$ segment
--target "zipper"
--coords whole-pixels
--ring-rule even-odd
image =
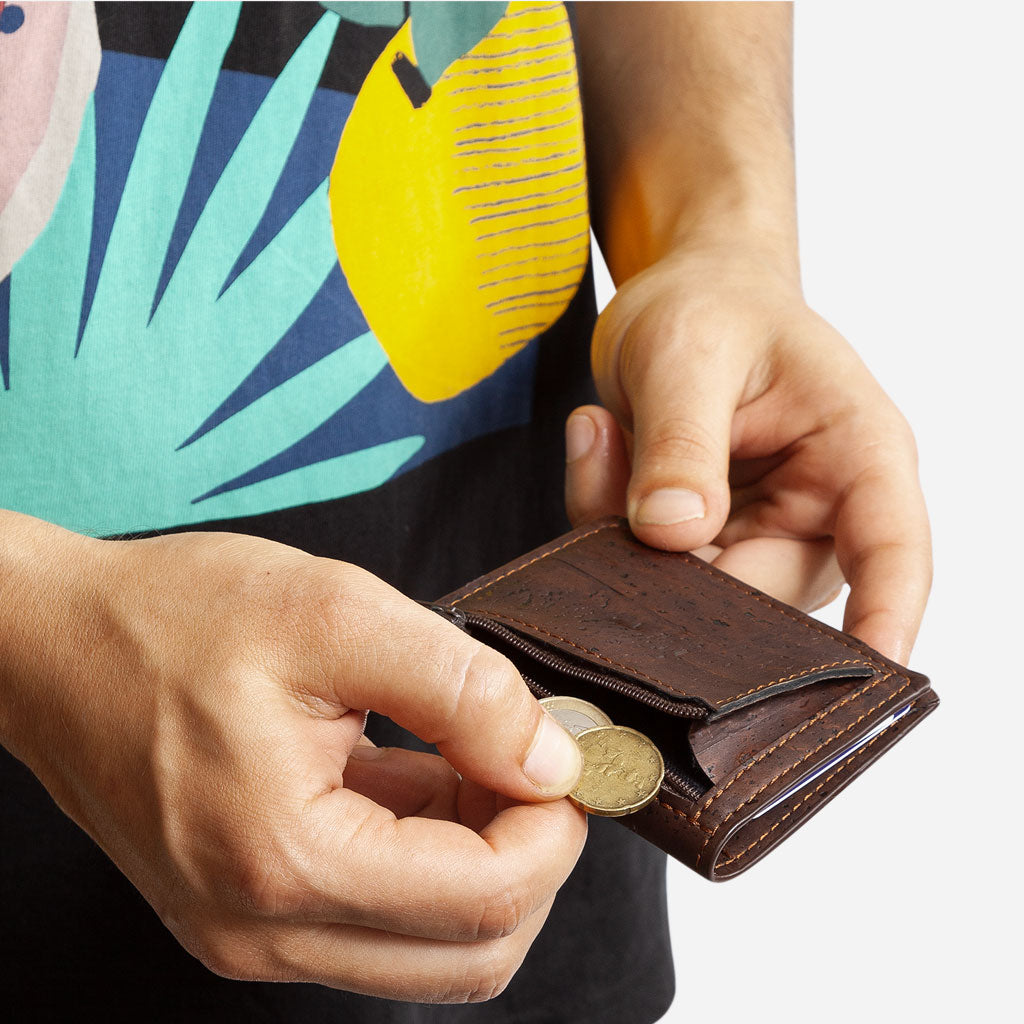
[[[628,697],[657,710],[682,718],[702,719],[707,716],[706,710],[697,706],[666,698],[637,683],[626,681],[608,673],[586,668],[528,641],[508,628],[484,616],[452,609],[462,618],[462,629],[470,626],[485,630],[513,648],[527,655],[539,664],[580,681],[596,685]]]
[[[577,680],[595,685],[620,694],[652,708],[680,718],[703,719],[708,713],[702,708],[664,697],[639,684],[620,679],[608,673],[585,668],[561,656],[532,643],[506,627],[484,616],[438,605],[429,605],[431,609],[464,631],[469,632],[471,627],[484,631],[543,666]],[[700,800],[707,788],[667,764],[665,768],[664,784],[676,793],[692,800]],[[525,673],[520,673],[531,691],[539,698],[551,696],[552,692]]]

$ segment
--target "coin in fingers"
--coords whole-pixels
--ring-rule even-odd
[[[541,699],[539,703],[552,715],[566,731],[575,736],[586,730],[601,726],[612,726],[612,721],[600,708],[585,700],[570,696],[556,695]]]
[[[610,817],[623,816],[641,810],[656,797],[664,776],[664,762],[660,752],[653,742],[637,730],[628,727],[612,725],[584,730],[575,736],[583,756],[583,768],[579,783],[568,798],[589,813]]]

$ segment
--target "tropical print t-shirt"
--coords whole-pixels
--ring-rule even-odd
[[[262,4],[202,3],[96,15],[91,4],[8,6],[5,22],[22,24],[1,38],[4,133],[0,266],[0,362],[3,435],[0,495],[4,504],[90,534],[121,534],[252,515],[369,491],[469,440],[529,420],[538,339],[562,318],[586,273],[589,245],[584,153],[572,34],[562,5],[512,4],[414,4],[326,4],[330,10],[272,11]],[[276,52],[260,52],[269,35]]]
[[[415,597],[432,598],[563,530],[561,425],[570,409],[591,397],[586,355],[593,318],[585,153],[571,15],[561,3],[8,3],[0,5],[0,505],[98,537],[202,528],[250,533],[358,563]],[[537,1020],[656,1020],[671,992],[661,855],[613,825],[593,827],[587,850],[520,974],[502,998],[487,1006],[432,1009],[365,999],[313,986],[254,986],[217,978],[179,949],[138,895],[17,763],[4,755],[0,771],[11,834],[0,845],[0,955],[12,970],[13,1004],[104,1010],[107,1019],[150,1020]],[[370,727],[382,742],[414,742],[379,720]]]

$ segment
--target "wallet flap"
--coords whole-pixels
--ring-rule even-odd
[[[590,524],[471,583],[442,599],[439,604],[494,621],[565,654],[630,678],[672,698],[694,701],[714,718],[788,691],[828,680],[867,678],[895,666],[865,645],[748,586],[690,554],[666,552],[647,547],[633,537],[624,519],[614,518]]]

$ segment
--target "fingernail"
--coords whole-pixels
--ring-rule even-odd
[[[645,525],[672,525],[705,517],[706,505],[702,496],[698,493],[683,488],[664,488],[653,492],[641,501],[635,513],[635,523]]]
[[[582,769],[582,757],[575,741],[551,716],[544,712],[532,744],[523,765],[524,772],[535,786],[544,793],[559,794],[568,792],[576,783]]]
[[[383,756],[388,749],[367,744],[358,744],[352,748],[349,754],[349,758],[354,758],[358,760],[374,760]]]
[[[569,416],[566,425],[566,458],[567,464],[573,462],[585,455],[593,445],[596,437],[596,426],[590,417],[583,414]]]

